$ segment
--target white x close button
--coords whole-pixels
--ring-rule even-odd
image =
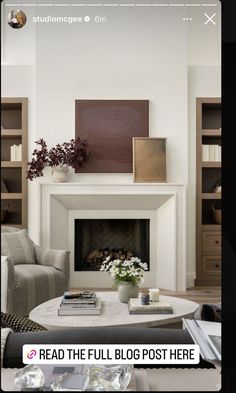
[[[204,24],[206,25],[210,22],[215,25],[216,25],[216,23],[213,19],[215,18],[216,14],[215,12],[212,16],[210,16],[205,13],[204,14],[207,19],[205,23]]]

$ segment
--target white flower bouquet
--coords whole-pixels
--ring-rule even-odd
[[[146,262],[142,262],[138,257],[133,257],[129,260],[120,260],[122,259],[109,260],[112,259],[108,256],[101,266],[100,271],[105,271],[109,273],[114,280],[115,284],[118,285],[122,282],[131,282],[139,286],[143,285],[144,279],[143,281],[144,271],[148,270],[148,266]]]

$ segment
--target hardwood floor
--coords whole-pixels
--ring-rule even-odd
[[[207,303],[211,303],[216,304],[221,302],[221,288],[219,287],[195,287],[189,289],[188,288],[186,292],[179,292],[163,290],[160,290],[160,294],[165,295],[173,296],[181,298],[190,300],[200,304]],[[113,291],[116,289],[112,288],[86,288],[86,290],[92,290],[97,292],[102,291]],[[85,290],[84,287],[83,289],[79,289],[81,290]]]
[[[177,297],[187,299],[195,302],[200,304],[207,303],[212,303],[216,304],[221,302],[221,288],[219,287],[194,287],[196,288],[191,288],[189,289],[185,292],[181,292],[167,291],[163,290],[160,292],[164,295],[176,296]]]

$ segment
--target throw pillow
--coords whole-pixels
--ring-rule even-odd
[[[24,229],[17,232],[7,233],[1,233],[1,242],[2,244],[1,255],[6,256],[10,256],[12,259],[14,264],[31,264],[35,263],[35,255],[34,246],[32,240],[28,237],[27,233],[28,232]]]
[[[221,322],[221,306],[214,304],[203,304],[202,307],[202,319],[206,321],[219,322]]]
[[[1,328],[9,328],[13,330],[15,332],[28,332],[39,331],[43,331],[47,330],[46,328],[35,322],[26,317],[20,316],[21,315],[2,313],[1,311]]]
[[[203,304],[195,311],[194,315],[194,319],[208,321],[217,322],[221,322],[221,304]]]

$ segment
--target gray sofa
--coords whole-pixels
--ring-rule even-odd
[[[11,313],[28,316],[30,311],[38,305],[55,297],[61,296],[68,289],[69,281],[69,252],[62,250],[54,250],[42,248],[30,240],[26,232],[21,231],[17,228],[2,226],[1,229],[3,255],[1,255],[1,308],[2,312]],[[22,244],[26,237],[26,245]],[[24,255],[27,255],[24,264]],[[19,233],[23,237],[19,238]],[[21,260],[18,259],[21,255]]]

